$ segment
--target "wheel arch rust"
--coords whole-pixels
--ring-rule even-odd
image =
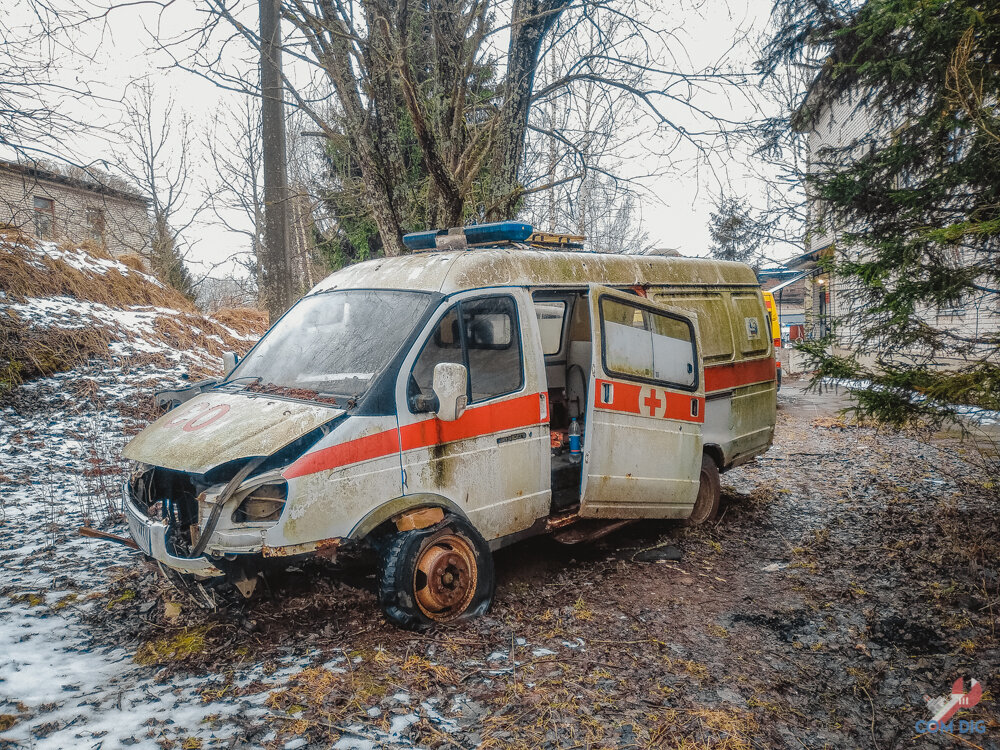
[[[440,508],[445,512],[461,516],[471,523],[466,513],[455,503],[444,496],[433,493],[417,493],[394,498],[373,509],[360,520],[349,533],[348,538],[352,540],[361,540],[377,528],[395,517],[407,512],[425,508]]]

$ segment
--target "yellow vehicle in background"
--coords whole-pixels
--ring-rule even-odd
[[[768,291],[762,291],[766,309],[769,317],[771,336],[775,353],[777,384],[777,389],[780,390],[782,378],[782,369],[780,355],[780,350],[782,346],[780,323],[776,303],[773,294]]]

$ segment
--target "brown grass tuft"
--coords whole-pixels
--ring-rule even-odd
[[[108,346],[114,338],[113,331],[104,328],[94,327],[68,329],[30,327],[9,311],[0,310],[0,393],[14,389],[26,380],[70,369],[77,364],[96,357],[108,357]]]
[[[144,273],[148,273],[145,262],[141,255],[129,252],[121,255],[116,259],[129,268],[136,271]]]
[[[245,307],[243,308],[224,308],[211,315],[211,318],[245,336],[262,336],[268,327],[268,316],[266,311]]]
[[[16,301],[23,301],[28,298],[62,296],[101,303],[113,307],[158,306],[196,313],[194,304],[174,289],[152,282],[148,277],[132,272],[123,273],[114,267],[102,274],[80,271],[62,259],[39,254],[27,248],[38,244],[19,233],[12,238],[10,229],[0,232],[0,290]],[[111,258],[99,247],[95,252],[87,251],[94,257],[106,260]],[[60,249],[71,250],[75,248],[66,246]]]

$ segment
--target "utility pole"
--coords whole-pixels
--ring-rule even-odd
[[[262,149],[264,191],[264,245],[261,260],[260,294],[272,324],[289,308],[294,300],[293,280],[288,255],[288,193],[285,125],[283,106],[284,95],[281,68],[280,0],[259,0],[260,33],[261,43]]]

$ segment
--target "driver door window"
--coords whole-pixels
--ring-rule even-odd
[[[414,403],[414,396],[433,396],[433,370],[438,363],[449,362],[465,364],[469,377],[469,403],[473,404],[520,390],[524,381],[518,319],[514,299],[508,296],[498,296],[464,301],[449,309],[428,339],[412,370],[410,381],[410,404]]]

